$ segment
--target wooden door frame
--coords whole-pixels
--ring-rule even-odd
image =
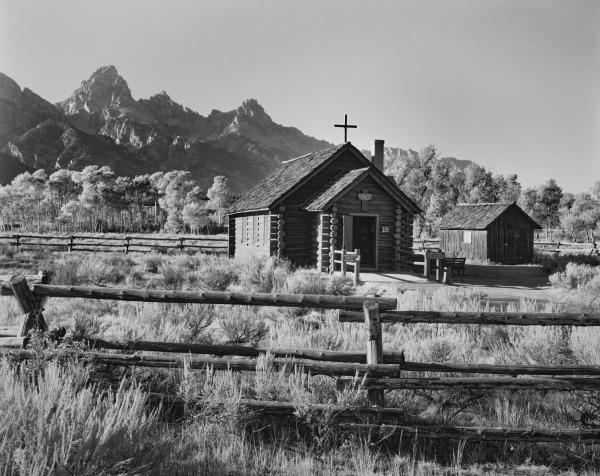
[[[362,262],[361,265],[361,270],[370,271],[379,271],[379,221],[380,215],[376,213],[363,213],[358,212],[354,213],[345,213],[344,215],[352,216],[352,217],[356,216],[361,217],[375,217],[375,268],[366,268],[362,267]]]

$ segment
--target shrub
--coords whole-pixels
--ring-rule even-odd
[[[295,294],[328,294],[328,287],[327,278],[322,276],[319,272],[310,270],[303,269],[295,272],[286,279],[283,289],[283,291]]]
[[[11,410],[3,412],[3,423],[0,429],[0,474],[42,475],[49,474],[141,474],[165,457],[165,438],[159,436],[157,413],[147,413],[145,406],[145,397],[139,389],[120,386],[116,393],[106,392],[83,386],[88,378],[79,365],[69,365],[62,367],[55,363],[46,364],[43,372],[31,374],[23,365],[13,370],[5,360],[0,365],[0,408]]]
[[[592,266],[585,264],[577,264],[572,262],[566,263],[565,271],[552,274],[549,278],[550,282],[555,286],[565,287],[573,289],[585,285],[596,277],[600,275],[600,266]]]
[[[185,275],[184,271],[181,267],[172,265],[162,265],[161,269],[163,276],[165,286],[174,288],[175,289],[181,288],[182,285],[185,280]]]
[[[228,265],[216,265],[218,266],[203,269],[194,273],[194,274],[190,276],[190,284],[197,283],[202,287],[211,290],[224,291],[232,284],[236,282],[238,278],[236,270]]]
[[[329,293],[335,295],[340,295],[344,296],[353,294],[354,288],[352,279],[348,277],[336,276],[332,276],[329,285]]]
[[[256,345],[268,332],[268,328],[264,320],[256,314],[254,310],[244,306],[231,308],[218,317],[219,324],[228,344],[247,344]]]
[[[150,254],[145,256],[143,262],[145,271],[149,272],[154,273],[158,272],[158,269],[162,266],[163,260],[162,256],[155,254]]]
[[[283,288],[287,278],[291,271],[291,264],[287,261],[272,257],[264,258],[257,258],[253,257],[241,264],[240,271],[239,282],[242,287],[249,291],[260,292],[270,292]]]
[[[65,261],[57,261],[53,264],[52,269],[53,273],[52,280],[53,283],[63,285],[74,285],[78,284],[78,273],[79,263],[74,260],[70,259]]]
[[[89,283],[98,285],[111,284],[116,284],[124,281],[127,273],[118,265],[116,266],[100,261],[83,260],[78,264],[77,277],[77,284]]]
[[[116,253],[112,253],[102,257],[100,261],[107,266],[112,269],[126,274],[134,267],[135,263],[129,256],[121,254]]]
[[[12,246],[7,243],[2,242],[1,244],[0,242],[0,257],[4,259],[12,259],[15,255],[15,250]]]
[[[71,333],[73,339],[80,340],[96,336],[97,337],[101,335],[108,326],[102,323],[99,315],[90,313],[84,310],[76,309],[73,313],[73,317],[74,321]]]

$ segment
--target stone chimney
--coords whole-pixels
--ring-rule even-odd
[[[382,173],[384,168],[384,140],[376,139],[374,142],[371,160],[374,166],[378,168]]]

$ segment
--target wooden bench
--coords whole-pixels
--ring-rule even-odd
[[[464,277],[466,258],[445,258],[443,261],[443,267],[451,267],[455,271],[457,275],[463,275]]]

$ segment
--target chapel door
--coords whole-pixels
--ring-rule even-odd
[[[376,258],[376,217],[353,216],[353,223],[352,244],[355,249],[360,249],[361,259],[361,268],[369,268],[374,269],[377,267]]]

